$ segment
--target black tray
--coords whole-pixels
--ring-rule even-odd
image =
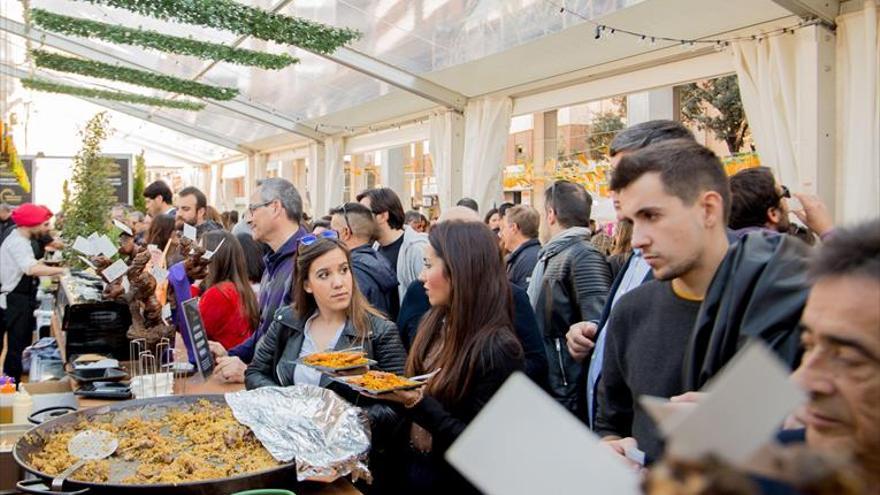
[[[74,394],[84,397],[100,399],[109,399],[126,400],[132,398],[132,393],[128,384],[116,382],[95,382],[83,384]]]
[[[128,378],[128,375],[124,369],[118,368],[98,368],[90,369],[75,369],[67,373],[75,380],[80,383],[89,383],[98,381],[109,382],[119,381]]]

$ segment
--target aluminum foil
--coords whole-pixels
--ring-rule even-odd
[[[251,429],[257,438],[276,460],[284,463],[295,459],[298,481],[307,479],[329,481],[350,474],[355,478],[372,479],[366,464],[371,444],[369,423],[365,413],[329,390],[310,385],[296,385],[287,387],[265,387],[253,390],[225,394],[225,398],[237,420]]]

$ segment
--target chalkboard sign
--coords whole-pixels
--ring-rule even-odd
[[[103,156],[110,159],[113,163],[108,180],[114,191],[115,202],[127,204],[131,204],[131,185],[130,181],[131,171],[131,155],[125,155],[109,154]]]
[[[213,371],[214,365],[213,357],[209,347],[206,332],[199,309],[199,298],[193,298],[183,302],[184,311],[184,315],[187,325],[187,331],[195,356],[190,356],[190,361],[194,360],[198,370],[201,374],[203,378],[207,379]]]

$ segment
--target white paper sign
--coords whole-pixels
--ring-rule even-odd
[[[197,234],[197,230],[194,226],[184,223],[183,226],[183,236],[188,238],[196,242]]]
[[[667,451],[678,458],[695,460],[714,454],[733,464],[744,463],[773,436],[787,415],[805,400],[805,395],[790,378],[790,372],[772,352],[761,342],[755,341],[744,347],[706,387],[707,394],[694,409],[686,414],[675,414],[668,417],[661,429],[668,431]]]
[[[123,275],[127,273],[129,267],[125,262],[121,260],[117,260],[103,271],[103,275],[106,280],[111,283],[118,278]]]
[[[97,240],[100,236],[98,233],[99,232],[93,232],[88,238],[89,241],[93,242]]]
[[[133,232],[130,227],[116,219],[113,219],[113,224],[122,231],[127,234],[131,236],[133,235]]]
[[[80,236],[78,236],[75,240],[73,245],[73,249],[87,256],[93,256],[99,253],[99,252],[93,244],[92,242]]]
[[[639,477],[608,449],[600,444],[599,438],[523,374],[518,372],[509,378],[446,453],[446,460],[478,488],[487,494],[522,495],[567,493],[585,493],[628,495],[641,493]]]
[[[94,270],[97,270],[97,267],[88,259],[82,256],[79,256],[80,259],[88,266]]]
[[[218,251],[225,241],[224,237],[218,244],[214,250],[210,251],[206,251],[202,256],[202,258],[206,260],[210,260],[217,251]]]
[[[158,266],[154,266],[151,271],[151,273],[154,277],[158,283],[164,282],[168,277],[168,270]]]
[[[109,258],[113,256],[117,253],[117,249],[114,243],[105,235],[100,235],[93,243],[97,249],[99,253],[103,254]]]
[[[121,283],[124,289],[125,293],[129,293],[131,288],[130,283],[127,277],[124,277]]]
[[[161,318],[166,320],[171,317],[172,313],[170,304],[166,303],[162,308],[161,314]]]

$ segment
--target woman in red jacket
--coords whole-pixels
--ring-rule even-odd
[[[227,349],[234,347],[247,339],[258,325],[259,315],[257,300],[248,280],[246,264],[243,249],[235,236],[228,232],[219,230],[205,233],[201,239],[206,250],[215,251],[208,269],[208,275],[201,285],[202,293],[199,304],[201,316],[210,341],[217,341]]]

